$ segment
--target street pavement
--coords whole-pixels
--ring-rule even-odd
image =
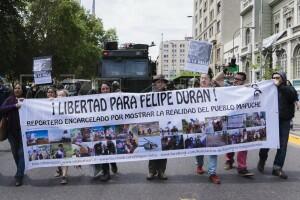
[[[222,185],[215,185],[209,182],[207,175],[195,175],[195,162],[194,158],[187,158],[169,159],[166,172],[169,178],[166,182],[157,180],[151,181],[146,181],[147,167],[147,162],[143,161],[137,162],[122,163],[118,164],[119,170],[119,174],[113,175],[111,181],[104,183],[92,179],[92,170],[90,166],[83,166],[81,170],[70,167],[69,176],[69,184],[64,186],[59,184],[60,180],[53,177],[56,168],[42,168],[29,171],[26,176],[22,187],[15,188],[13,176],[15,172],[15,167],[7,142],[1,142],[0,147],[0,200],[53,200],[68,199],[73,200],[92,199],[111,200],[115,199],[122,200],[178,200],[182,199],[201,200],[227,200],[231,199],[240,200],[281,200],[285,199],[292,200],[300,200],[300,160],[299,158],[300,146],[292,144],[289,145],[286,162],[284,169],[289,176],[289,180],[282,180],[271,175],[271,168],[274,157],[274,150],[270,152],[269,159],[267,163],[266,173],[262,176],[256,169],[258,151],[250,151],[248,159],[249,169],[255,173],[254,179],[244,178],[237,175],[236,170],[225,171],[223,168],[224,156],[219,156],[218,174],[220,175],[222,181]]]

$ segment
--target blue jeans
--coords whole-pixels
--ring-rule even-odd
[[[211,175],[212,175],[216,174],[217,164],[217,155],[209,155],[208,158],[208,174]],[[196,158],[197,166],[198,166],[202,167],[204,163],[204,156],[202,155],[198,156],[196,156]]]
[[[10,144],[11,148],[11,149],[13,156],[17,169],[17,171],[15,175],[16,178],[23,178],[25,169],[25,163],[23,149],[22,141],[16,141],[14,137],[11,136],[11,134],[8,134],[8,140]],[[21,133],[20,134],[21,136]]]
[[[279,120],[279,132],[280,148],[278,149],[277,150],[273,166],[274,169],[280,169],[283,167],[285,160],[287,149],[288,140],[289,136],[290,126],[290,120]],[[261,161],[265,162],[267,160],[268,156],[269,149],[260,149],[259,156]]]

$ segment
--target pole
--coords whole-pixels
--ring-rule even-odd
[[[263,6],[263,0],[261,0],[261,4],[260,17],[259,27],[260,25],[259,29],[260,33],[260,78],[262,81],[262,75],[263,77],[262,72],[262,53],[263,43],[262,28],[262,22]]]
[[[161,44],[161,55],[160,53],[161,57],[161,69],[160,74],[163,74],[163,44],[164,46],[163,41],[163,33],[161,33],[161,41],[162,39]]]

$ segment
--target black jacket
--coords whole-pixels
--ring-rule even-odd
[[[272,76],[275,74],[279,74],[281,77],[283,81],[277,88],[278,90],[278,99],[279,115],[279,119],[282,120],[290,120],[294,117],[295,109],[295,102],[299,100],[298,99],[297,93],[294,87],[286,84],[287,82],[286,74],[283,72],[277,72],[272,75]]]

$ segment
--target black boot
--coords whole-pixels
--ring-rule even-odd
[[[18,187],[23,185],[23,177],[15,177],[15,186]]]
[[[288,176],[284,173],[282,169],[273,169],[272,174],[272,175],[277,176],[280,178],[284,179],[288,179]]]
[[[265,161],[260,159],[257,165],[257,168],[259,172],[263,173],[264,172],[265,162]]]

